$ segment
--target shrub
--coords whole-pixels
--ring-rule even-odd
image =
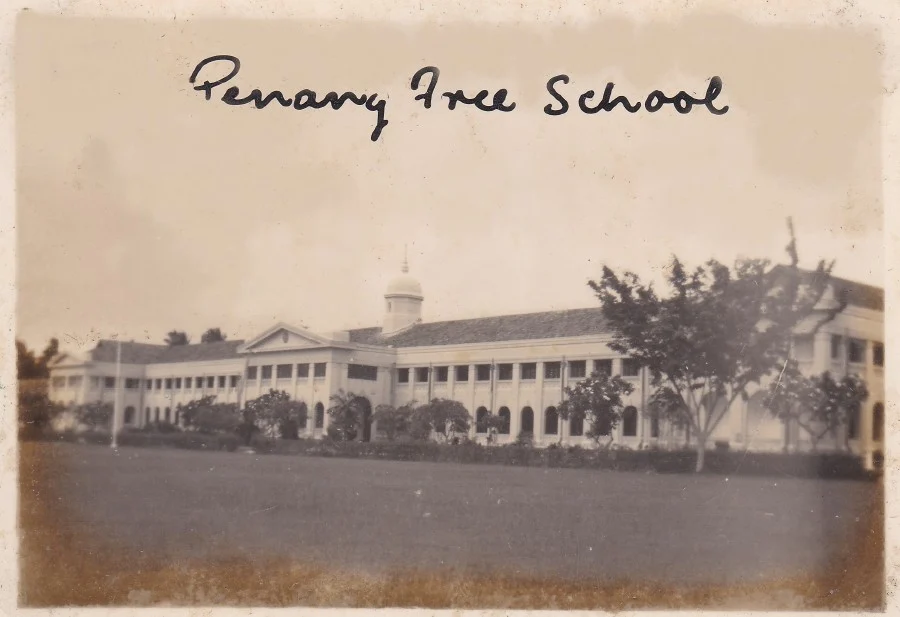
[[[514,444],[521,447],[533,447],[533,433],[524,431],[520,431],[518,435]]]

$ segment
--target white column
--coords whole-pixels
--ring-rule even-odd
[[[510,422],[510,435],[512,440],[516,440],[521,430],[520,374],[521,370],[521,363],[512,363],[513,378],[512,385],[513,391],[512,402],[510,412],[511,417]]]
[[[534,410],[535,419],[534,442],[539,444],[544,440],[545,416],[544,383],[544,363],[539,361],[535,362],[536,368],[536,377],[535,382],[537,389],[537,409]]]

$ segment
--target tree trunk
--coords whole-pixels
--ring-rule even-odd
[[[697,444],[697,459],[696,463],[695,472],[698,473],[703,471],[705,462],[705,453],[706,449],[705,445],[706,439],[701,439],[698,435]]]

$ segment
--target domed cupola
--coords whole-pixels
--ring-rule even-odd
[[[408,273],[409,269],[406,257],[405,256],[401,269],[401,274],[389,282],[385,296],[385,313],[382,330],[383,334],[391,334],[421,321],[421,311],[424,298],[420,283]]]

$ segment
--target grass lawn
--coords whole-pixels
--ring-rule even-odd
[[[809,479],[702,476],[383,461],[133,448],[112,449],[86,445],[22,443],[22,598],[27,605],[173,602],[177,604],[228,602],[242,604],[376,606],[392,605],[578,608],[673,607],[694,605],[787,608],[880,605],[881,581],[880,483]]]

